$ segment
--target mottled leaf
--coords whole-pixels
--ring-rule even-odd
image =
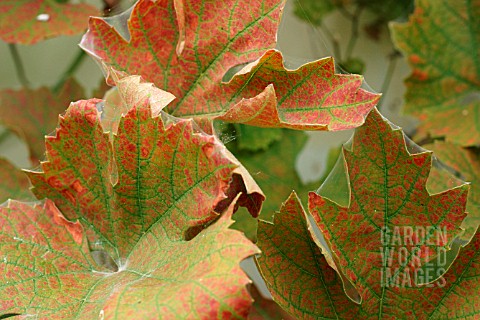
[[[480,86],[480,18],[480,1],[476,0],[468,1],[444,0],[418,0],[408,23],[402,24],[396,24],[392,27],[394,43],[407,57],[413,73],[405,80],[407,88],[405,99],[405,112],[418,116],[421,121],[417,137],[421,139],[428,135],[435,137],[446,137],[447,141],[455,142],[463,146],[480,145],[480,102],[479,98]]]
[[[227,159],[224,147],[212,136],[194,132],[191,120],[185,120],[165,125],[158,113],[153,113],[148,98],[132,107],[120,120],[116,134],[111,138],[104,132],[97,107],[102,101],[95,99],[80,101],[72,104],[60,121],[55,136],[46,138],[47,160],[41,164],[43,172],[29,172],[34,194],[40,199],[46,197],[52,200],[68,219],[79,219],[85,227],[92,248],[100,248],[109,252],[114,260],[124,259],[145,232],[155,224],[161,222],[167,230],[168,237],[173,240],[182,238],[186,227],[208,222],[215,218],[211,211],[224,197],[235,165]]]
[[[311,235],[312,230],[300,201],[295,193],[292,193],[285,203],[281,207],[280,211],[275,214],[273,222],[260,221],[259,226],[257,244],[263,254],[256,258],[259,269],[275,301],[297,319],[340,318],[348,318],[349,314],[353,315],[357,313],[360,307],[347,298],[343,290],[342,285],[334,269],[329,266]]]
[[[465,209],[469,185],[464,185],[435,194],[430,194],[425,187],[432,165],[432,157],[431,152],[410,153],[407,149],[404,136],[400,129],[395,129],[374,109],[367,119],[365,125],[357,129],[351,142],[344,147],[342,166],[346,175],[348,202],[344,204],[332,191],[342,192],[338,181],[332,185],[334,179],[342,179],[337,172],[328,177],[317,193],[309,193],[309,209],[324,236],[336,268],[345,275],[345,286],[351,285],[359,294],[359,301],[375,315],[389,315],[388,306],[382,303],[395,295],[395,291],[386,288],[399,284],[411,287],[432,282],[448,270],[460,248],[464,244],[462,224],[466,216]],[[355,301],[354,296],[348,295]]]
[[[478,148],[462,148],[454,144],[446,142],[435,141],[435,143],[425,146],[427,148],[433,151],[436,156],[445,164],[454,170],[466,181],[471,182],[471,187],[469,193],[467,205],[467,211],[469,214],[470,219],[473,219],[477,221],[477,226],[480,221],[480,152]],[[475,232],[474,225],[472,222],[473,226],[469,233]],[[432,182],[438,185],[439,181]]]
[[[31,159],[33,163],[43,159],[45,151],[44,140],[44,136],[53,132],[57,123],[59,114],[63,113],[71,101],[77,100],[84,97],[84,91],[75,80],[71,79],[66,82],[61,90],[58,94],[53,93],[50,89],[44,87],[34,90],[25,88],[18,90],[7,89],[0,91],[0,122],[26,141],[29,149]]]
[[[48,0],[2,0],[0,3],[0,39],[10,43],[33,44],[46,39],[63,35],[71,35],[81,33],[86,29],[88,21],[88,17],[99,13],[95,7],[86,3],[72,4]]]
[[[229,83],[224,84],[225,90],[230,93],[235,99],[244,98],[230,108],[220,119],[231,122],[236,122],[263,127],[281,127],[306,130],[344,130],[354,128],[362,124],[369,111],[376,105],[381,96],[366,91],[360,88],[363,78],[358,75],[348,75],[336,74],[333,58],[327,58],[308,63],[295,70],[289,70],[284,67],[282,54],[275,50],[269,50],[258,61],[246,66]]]
[[[154,113],[159,113],[170,102],[175,98],[173,95],[157,88],[150,83],[145,82],[138,76],[130,76],[122,74],[115,70],[111,69],[109,71],[110,75],[115,82],[116,87],[108,91],[105,95],[105,100],[97,105],[101,115],[101,121],[104,131],[110,132],[110,137],[117,132],[122,113],[123,114],[127,113],[131,106],[143,100],[148,101],[151,106]],[[226,155],[230,161],[238,167],[233,172],[232,180],[226,193],[227,198],[219,202],[215,209],[218,212],[223,212],[236,197],[240,193],[242,194],[236,203],[235,212],[239,206],[247,208],[252,216],[256,217],[260,213],[265,196],[261,190],[248,172],[231,153],[226,150]],[[207,132],[213,132],[211,120],[198,130],[210,128]],[[175,122],[176,120],[167,117],[166,120]],[[192,125],[197,128],[196,124]]]
[[[223,120],[265,127],[282,127],[317,130],[339,130],[355,127],[363,123],[365,116],[378,101],[379,96],[360,89],[362,79],[359,75],[335,75],[333,59],[325,59],[310,63],[297,70],[287,70],[283,65],[283,59],[280,53],[274,50],[264,52],[274,46],[277,28],[283,4],[282,0],[257,0],[249,3],[222,1],[213,6],[210,1],[186,2],[182,6],[185,22],[176,22],[177,13],[171,1],[148,2],[140,0],[129,15],[124,14],[113,19],[91,18],[89,31],[82,40],[82,47],[93,56],[105,64],[130,74],[139,74],[159,87],[173,93],[178,99],[169,106],[169,112],[175,116],[209,118],[219,117]],[[222,79],[230,68],[260,58],[246,67],[228,83],[222,85]],[[177,23],[186,25],[185,44],[180,55],[175,52],[175,45],[180,39]],[[128,25],[128,32],[122,27],[113,28],[110,24]]]
[[[192,120],[172,119],[161,112],[169,97],[159,104],[158,95],[141,93],[136,95],[129,91],[133,88],[149,90],[153,93],[162,93],[157,89],[142,85],[130,78],[130,86],[118,87],[119,93],[128,93],[132,104],[120,118],[115,134],[104,131],[100,110],[104,102],[98,99],[83,100],[72,103],[60,121],[55,135],[46,138],[47,160],[41,164],[41,172],[28,171],[34,193],[39,199],[48,198],[47,203],[55,204],[56,216],[61,214],[82,227],[88,249],[77,247],[69,248],[75,255],[91,253],[95,263],[70,258],[67,265],[59,258],[69,254],[58,251],[47,260],[43,252],[55,245],[47,240],[50,236],[35,236],[51,229],[44,223],[29,225],[25,222],[15,229],[8,223],[2,223],[9,231],[5,231],[5,243],[14,248],[17,244],[11,235],[18,232],[19,242],[28,244],[25,249],[40,248],[42,253],[36,254],[29,260],[24,258],[25,253],[7,248],[0,253],[9,261],[18,261],[13,265],[25,270],[29,275],[4,272],[7,281],[12,284],[0,291],[0,301],[5,301],[7,313],[41,314],[40,318],[71,318],[80,317],[90,319],[99,317],[123,319],[132,317],[147,318],[159,317],[172,318],[246,317],[250,308],[251,300],[244,285],[249,281],[239,267],[239,261],[256,252],[255,247],[241,234],[228,228],[237,199],[233,199],[227,213],[221,217],[213,211],[224,197],[237,164],[230,161],[225,147],[213,136],[194,131]],[[40,264],[42,258],[49,265],[31,270],[25,266]],[[75,278],[83,275],[75,286],[69,286],[69,277]],[[7,222],[20,213],[16,208],[8,215]],[[21,297],[9,294],[15,290],[27,292]],[[47,243],[42,246],[34,241],[37,237]],[[59,230],[51,230],[61,238],[65,237]],[[64,287],[70,287],[71,293],[60,291]],[[48,279],[41,287],[38,279]]]
[[[138,1],[131,11],[116,17],[106,19],[98,18],[91,18],[88,31],[80,44],[87,52],[119,70],[140,75],[146,80],[175,95],[178,99],[169,107],[174,115],[180,116],[218,111],[218,106],[210,100],[221,94],[219,85],[224,74],[234,66],[257,59],[265,50],[274,46],[276,41],[276,31],[284,4],[283,0],[270,0],[240,1],[236,0],[220,1],[183,1],[180,14],[176,2],[168,0],[156,1]],[[177,44],[183,40],[180,35],[184,33],[184,44],[180,54],[176,54]],[[112,28],[110,24],[121,25],[128,25],[128,29]],[[186,20],[182,22],[178,20],[179,16]]]
[[[44,319],[151,319],[160,317],[165,319],[184,318],[209,319],[214,318],[246,318],[252,301],[245,287],[249,280],[238,265],[240,260],[256,252],[255,247],[236,231],[227,229],[231,222],[231,209],[216,222],[189,241],[169,238],[165,223],[160,222],[154,225],[140,238],[123,239],[135,246],[116,271],[109,270],[97,264],[90,254],[81,224],[68,221],[49,199],[43,205],[37,204],[33,206],[19,202],[10,201],[0,209],[0,273],[3,280],[0,289],[0,316],[7,314],[17,314]],[[187,224],[179,224],[178,228],[186,230]]]
[[[100,112],[102,126],[105,132],[110,132],[111,135],[116,134],[122,115],[127,113],[131,107],[143,101],[148,101],[154,114],[158,114],[168,104],[176,98],[173,95],[165,91],[156,88],[152,83],[144,82],[140,76],[128,76],[110,68],[109,74],[114,80],[115,87],[105,91],[103,97],[103,103],[97,105],[97,108]]]
[[[316,239],[306,214],[296,195],[292,194],[275,216],[274,224],[260,221],[258,239],[258,245],[263,253],[257,260],[261,272],[276,302],[298,319],[452,319],[474,319],[479,315],[480,289],[480,232],[476,235],[473,241],[463,251],[449,271],[435,283],[418,287],[400,286],[383,287],[384,297],[374,296],[370,297],[359,305],[353,302],[345,295],[342,281],[337,273],[327,261],[328,251],[321,251],[322,244]],[[366,260],[359,269],[369,273],[373,281],[381,282],[376,274],[378,271]],[[355,249],[354,253],[360,253],[368,249],[367,244],[360,243]]]
[[[29,181],[27,177],[21,170],[17,168],[6,159],[0,158],[0,204],[9,199],[29,200],[34,198],[29,189],[30,185]]]

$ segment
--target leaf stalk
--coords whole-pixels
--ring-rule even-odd
[[[17,48],[16,44],[12,43],[8,45],[10,52],[11,55],[14,62],[16,72],[18,79],[24,88],[30,88],[30,84],[26,76],[24,66]]]

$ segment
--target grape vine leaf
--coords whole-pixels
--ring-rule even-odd
[[[451,143],[439,141],[436,141],[432,144],[426,145],[425,147],[433,151],[436,156],[445,164],[460,174],[463,179],[470,182],[471,186],[468,198],[467,206],[467,210],[471,219],[477,221],[477,225],[480,221],[480,153],[478,148],[463,148],[457,145]],[[476,232],[473,228],[469,233]],[[434,183],[438,183],[436,180]]]
[[[120,119],[122,114],[126,113],[131,107],[140,101],[147,99],[155,112],[159,112],[176,98],[171,94],[155,87],[152,83],[145,82],[140,76],[130,76],[112,68],[106,67],[109,77],[114,80],[116,87],[111,89],[105,94],[103,103],[96,105],[101,112],[101,118],[103,129],[110,133],[110,137],[117,132]],[[246,207],[252,216],[257,217],[261,210],[265,196],[260,188],[248,172],[232,153],[225,150],[227,158],[237,166],[232,175],[232,179],[226,192],[227,198],[219,202],[214,210],[217,212],[223,212],[230,204],[239,193],[242,193],[236,204],[234,212],[239,206]],[[199,130],[205,129],[205,126],[201,128],[197,128],[197,124],[193,125]],[[213,132],[213,128],[207,132]],[[171,121],[170,117],[165,120]],[[211,126],[211,121],[209,121],[209,126]]]
[[[330,262],[344,277],[346,292],[354,301],[363,303],[372,314],[381,315],[391,312],[384,302],[396,295],[394,287],[398,284],[411,287],[433,282],[448,270],[462,246],[466,244],[463,238],[465,231],[461,226],[466,219],[465,210],[469,185],[465,184],[440,193],[431,194],[427,191],[426,184],[432,165],[432,152],[409,153],[405,139],[401,129],[394,129],[374,108],[362,127],[356,129],[353,139],[344,146],[340,168],[344,170],[341,176],[334,170],[317,192],[309,193],[309,210],[322,233],[331,252]],[[347,203],[333,192],[339,193],[339,181],[342,177],[346,179]],[[442,261],[442,268],[433,267],[435,261]],[[435,269],[435,273],[426,273],[425,268]]]
[[[132,10],[113,18],[91,18],[89,28],[81,43],[82,48],[95,58],[105,64],[130,74],[137,74],[161,88],[174,94],[178,99],[168,106],[168,111],[173,115],[181,117],[216,118],[259,126],[319,130],[340,130],[361,125],[366,115],[378,101],[379,95],[367,92],[360,88],[362,77],[354,75],[338,75],[334,73],[333,59],[324,59],[310,63],[297,70],[287,70],[283,65],[283,58],[279,52],[270,49],[275,45],[277,29],[284,3],[284,0],[256,0],[247,4],[240,1],[221,1],[214,6],[208,1],[184,1],[181,13],[175,11],[173,1],[139,1]],[[228,83],[222,83],[223,76],[233,67],[255,60]],[[174,45],[179,43],[179,26],[185,24],[185,41],[180,55]],[[176,22],[177,15],[184,17],[186,21]]]
[[[172,0],[154,1],[143,0],[136,3],[132,9],[118,16],[107,18],[90,18],[89,30],[82,40],[81,45],[86,51],[118,70],[140,75],[146,80],[175,95],[179,100],[169,107],[179,108],[183,106],[197,112],[205,108],[212,108],[209,97],[218,96],[216,83],[220,84],[223,76],[229,69],[237,65],[257,59],[265,50],[275,45],[276,39],[275,34],[283,8],[284,1],[270,0],[257,0],[248,2],[232,0],[218,2],[200,1],[183,1],[181,13]],[[177,44],[182,41],[180,34],[184,34],[184,45],[179,56],[176,51]],[[111,25],[128,25],[128,30],[119,27],[115,29]],[[178,117],[186,112],[172,112]],[[183,23],[176,18],[184,17]]]
[[[0,3],[0,39],[10,43],[15,43],[31,45],[46,39],[63,35],[72,35],[84,32],[89,16],[98,15],[99,10],[93,6],[85,3],[74,4],[64,3],[58,3],[58,1],[38,0],[2,0]]]
[[[310,234],[311,228],[306,214],[296,193],[292,192],[288,198],[282,205],[279,212],[275,212],[273,222],[259,220],[258,239],[257,245],[263,253],[256,260],[260,271],[274,300],[285,310],[298,319],[339,318],[349,318],[345,315],[358,313],[359,306],[348,299],[343,290],[342,285],[334,269],[329,266],[316,243]]]
[[[417,0],[415,10],[406,24],[394,24],[392,28],[393,40],[397,47],[405,54],[412,69],[412,73],[406,80],[407,91],[405,97],[405,112],[417,116],[421,121],[417,138],[422,139],[429,135],[433,137],[445,137],[447,141],[453,142],[465,146],[480,145],[480,102],[479,97],[480,85],[480,20],[476,17],[480,16],[480,2],[476,0],[459,2],[454,0],[437,1],[433,0]]]
[[[275,50],[269,50],[257,61],[246,66],[229,81],[224,87],[233,97],[240,96],[244,98],[230,108],[219,118],[225,121],[240,123],[263,127],[280,127],[304,130],[329,130],[334,131],[354,128],[362,124],[367,114],[378,102],[380,95],[371,93],[360,88],[364,77],[357,75],[348,75],[336,74],[333,58],[326,58],[308,63],[295,70],[289,70],[284,67],[282,54]]]
[[[44,140],[44,136],[51,133],[55,128],[59,114],[64,112],[66,107],[72,101],[80,99],[84,97],[84,92],[82,87],[73,79],[68,79],[58,94],[54,93],[48,88],[44,87],[34,90],[26,88],[18,90],[7,89],[0,91],[0,122],[19,136],[26,141],[29,150],[32,163],[36,163],[39,160],[43,159],[45,150]]]
[[[0,316],[7,314],[16,314],[46,319],[122,319],[131,318],[150,319],[159,317],[166,318],[245,318],[249,312],[251,299],[245,287],[249,280],[238,265],[240,260],[257,252],[254,245],[243,237],[239,232],[230,229],[232,208],[211,225],[189,241],[169,237],[165,221],[156,224],[139,239],[125,238],[124,242],[135,241],[136,245],[118,270],[114,271],[98,265],[92,257],[80,223],[68,221],[55,206],[51,200],[46,200],[43,205],[38,203],[32,206],[21,202],[10,201],[0,208],[0,271],[3,281],[0,291]],[[190,226],[177,220],[177,232],[184,232]]]
[[[461,319],[479,316],[480,288],[480,233],[479,231],[470,244],[466,247],[447,273],[433,284],[417,287],[384,287],[387,294],[383,300],[377,301],[384,309],[379,313],[379,307],[371,304],[367,300],[358,305],[346,297],[341,278],[328,261],[328,254],[313,232],[313,228],[296,194],[292,193],[274,218],[274,223],[259,221],[258,245],[263,254],[256,258],[258,266],[275,301],[297,319],[317,319],[321,318],[338,319],[370,319],[389,318],[396,319],[405,318],[428,319]],[[380,281],[375,273],[379,272],[368,262],[362,265],[361,269]],[[367,250],[366,246],[360,245],[355,249],[356,253]],[[378,299],[372,295],[371,300]]]
[[[194,132],[192,120],[171,121],[165,124],[160,111],[151,107],[148,97],[130,107],[127,113],[121,117],[116,134],[112,135],[104,132],[98,108],[102,107],[102,99],[81,100],[71,105],[64,116],[60,117],[56,135],[46,138],[47,160],[41,164],[42,172],[27,172],[33,185],[32,191],[38,199],[50,198],[68,219],[80,219],[86,230],[87,238],[93,247],[97,246],[110,254],[115,261],[124,258],[146,231],[155,224],[163,223],[171,239],[179,238],[178,224],[195,225],[208,222],[215,218],[211,211],[223,199],[236,165],[227,158],[226,149],[213,136]]]
[[[2,203],[9,199],[13,199],[28,200],[34,199],[33,194],[29,191],[30,183],[26,175],[7,160],[3,158],[0,158],[0,203]]]
[[[99,316],[122,319],[133,316],[150,318],[161,314],[167,318],[180,317],[246,317],[252,302],[245,287],[249,280],[239,267],[239,261],[258,251],[240,232],[228,230],[238,195],[220,217],[213,210],[224,197],[237,165],[229,160],[225,147],[213,136],[193,130],[193,120],[175,119],[162,113],[153,96],[140,94],[128,101],[134,103],[121,117],[115,135],[104,131],[101,111],[104,101],[98,99],[82,100],[72,103],[60,120],[55,136],[46,137],[47,160],[41,164],[42,172],[28,171],[37,199],[49,198],[45,203],[48,209],[12,209],[12,202],[7,204],[1,250],[3,274],[9,284],[0,293],[5,312],[28,314],[40,312],[43,317],[73,318],[82,316],[89,319]],[[75,238],[65,251],[51,248],[69,243],[68,233],[51,228],[52,218],[30,225],[26,223],[47,217],[38,210],[52,212]],[[27,261],[24,256],[33,247],[40,251]],[[18,228],[11,227],[20,212],[26,212],[24,219],[18,218]],[[121,93],[129,92],[128,88],[118,86]],[[46,267],[31,269],[31,265],[41,265]],[[21,295],[11,294],[17,291],[26,291]],[[64,294],[67,286],[71,292]]]

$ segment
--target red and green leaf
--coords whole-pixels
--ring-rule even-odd
[[[455,142],[463,146],[479,145],[480,141],[480,104],[477,93],[480,89],[480,40],[480,1],[432,0],[416,0],[415,11],[406,24],[395,24],[392,29],[394,43],[407,57],[413,73],[406,79],[407,92],[405,98],[405,111],[418,117],[422,122],[419,129],[418,138],[423,138],[428,135],[435,137],[446,137],[447,141]]]
[[[105,96],[105,100],[97,105],[97,109],[101,111],[101,121],[104,131],[110,133],[110,137],[118,132],[118,127],[122,114],[127,113],[131,106],[143,101],[148,101],[154,113],[158,113],[172,101],[175,97],[171,94],[157,88],[150,83],[145,82],[138,76],[129,76],[121,73],[111,68],[109,72],[110,77],[115,81],[116,87],[107,92]],[[218,212],[223,212],[236,197],[240,193],[241,193],[234,210],[235,212],[239,206],[246,207],[252,216],[257,217],[261,210],[265,197],[262,191],[248,172],[238,160],[229,152],[225,148],[225,153],[229,160],[238,167],[233,172],[232,179],[226,192],[227,198],[219,202],[215,209]],[[175,122],[175,119],[166,117],[165,120]],[[207,124],[211,127],[211,121]]]
[[[363,123],[366,116],[379,100],[380,96],[366,91],[360,88],[364,77],[357,75],[346,75],[336,74],[333,58],[327,58],[308,63],[295,70],[289,70],[284,67],[282,54],[275,50],[269,50],[258,61],[247,66],[241,71],[228,83],[222,85],[232,98],[225,113],[219,118],[226,121],[241,123],[263,127],[282,127],[303,130],[327,130],[334,131],[350,129],[357,127]]]
[[[33,163],[43,159],[45,151],[44,136],[49,134],[54,131],[57,123],[58,115],[64,112],[71,101],[83,98],[84,94],[82,87],[75,80],[71,79],[66,82],[61,90],[58,94],[53,93],[50,89],[44,87],[34,90],[25,88],[18,90],[7,89],[0,91],[0,122],[19,136],[26,141],[30,153],[30,157]]]
[[[374,109],[363,126],[357,129],[351,143],[343,148],[343,178],[338,172],[333,176],[329,176],[317,193],[309,193],[309,209],[324,236],[337,269],[346,276],[346,284],[351,283],[358,293],[363,304],[375,314],[388,314],[388,308],[382,302],[392,298],[395,292],[387,287],[406,281],[410,287],[434,281],[449,268],[460,248],[457,244],[463,236],[462,224],[466,217],[465,209],[467,200],[468,186],[464,185],[432,195],[427,191],[426,184],[432,165],[432,154],[428,151],[411,154],[407,149],[404,135],[400,129],[392,129],[391,125]],[[338,180],[346,177],[349,189],[344,191],[348,195],[348,203],[339,203],[328,188],[335,187],[338,193]],[[418,276],[425,266],[444,257],[451,257],[439,268],[435,268],[435,273],[424,277]],[[327,186],[336,179],[336,186]]]
[[[0,269],[8,285],[0,288],[0,299],[7,314],[36,314],[41,318],[97,318],[120,319],[132,317],[151,318],[160,315],[169,318],[246,317],[252,303],[245,286],[249,281],[238,265],[241,260],[258,251],[240,232],[228,230],[238,194],[221,216],[213,211],[225,197],[236,166],[225,149],[214,136],[195,131],[191,120],[169,118],[160,111],[172,99],[169,94],[129,77],[117,87],[126,112],[117,116],[115,133],[105,132],[101,110],[105,102],[96,98],[72,103],[60,121],[55,135],[46,138],[47,160],[42,163],[40,172],[28,171],[37,199],[48,198],[43,206],[30,207],[22,203],[10,202],[2,210],[2,240]],[[21,297],[11,292],[25,292]]]
[[[61,118],[55,136],[46,138],[47,160],[42,163],[43,172],[33,172],[29,174],[34,187],[33,192],[39,199],[50,198],[68,219],[79,219],[85,227],[88,239],[93,247],[96,242],[117,259],[126,257],[138,239],[150,228],[161,221],[166,226],[170,239],[178,239],[184,236],[178,225],[195,225],[208,222],[215,218],[211,211],[224,197],[235,166],[225,155],[225,148],[212,136],[194,132],[192,121],[185,120],[165,125],[158,113],[154,114],[148,98],[131,107],[127,114],[120,119],[117,132],[112,139],[104,131],[97,108],[102,100],[92,99],[74,103]]]
[[[480,153],[478,148],[461,148],[460,146],[446,142],[435,141],[435,143],[426,146],[427,148],[432,150],[437,157],[445,164],[460,174],[462,178],[471,183],[471,187],[469,193],[467,205],[467,211],[471,220],[475,220],[477,226],[480,222]],[[471,230],[466,230],[467,234],[474,232],[475,223],[471,228]]]
[[[57,1],[41,0],[2,0],[0,3],[0,39],[9,43],[17,43],[30,45],[46,39],[56,37],[62,35],[73,35],[83,32],[86,28],[89,16],[97,15],[100,12],[94,6],[84,3],[75,4],[61,3]]]
[[[174,115],[179,116],[218,111],[218,107],[209,100],[219,94],[223,75],[234,66],[254,60],[261,56],[264,51],[274,46],[276,41],[276,31],[285,1],[271,0],[239,1],[235,0],[221,1],[183,1],[181,13],[174,6],[175,1],[165,0],[155,2],[142,0],[133,7],[130,15],[124,14],[107,20],[100,18],[91,18],[88,32],[82,40],[82,47],[88,52],[118,70],[140,75],[146,80],[175,95],[179,99],[169,107]],[[121,33],[108,23],[128,23],[128,30]],[[181,34],[184,34],[184,44],[180,54],[176,52],[177,44],[182,42]],[[178,20],[179,15],[184,21]]]
[[[297,196],[293,193],[275,216],[274,223],[260,221],[257,246],[262,250],[262,255],[257,260],[260,270],[275,301],[297,319],[399,319],[404,318],[427,319],[456,319],[475,318],[479,315],[480,267],[480,232],[464,250],[447,273],[437,281],[426,286],[412,287],[384,287],[385,295],[382,299],[374,295],[358,304],[353,302],[345,295],[343,283],[338,274],[331,266],[325,256],[318,245],[323,246],[316,238],[307,216]],[[370,277],[379,282],[378,271],[370,264],[364,262],[361,269],[368,273]],[[368,235],[364,236],[365,244],[359,244],[353,253],[368,251]]]
[[[216,222],[189,241],[169,238],[167,229],[170,222],[163,221],[154,225],[139,239],[123,239],[135,246],[116,271],[112,271],[98,265],[92,258],[80,223],[67,221],[50,199],[42,205],[38,204],[32,206],[19,202],[11,201],[4,207],[0,208],[0,273],[3,280],[0,289],[0,315],[15,314],[46,319],[97,319],[156,318],[160,315],[165,318],[246,318],[252,302],[245,286],[249,281],[238,265],[240,260],[257,252],[254,246],[238,232],[227,228],[231,223],[231,208]],[[177,223],[177,227],[183,231],[187,230],[188,224]]]
[[[257,258],[259,269],[275,301],[297,319],[346,318],[349,313],[354,314],[358,311],[359,307],[346,297],[336,272],[327,263],[319,248],[310,234],[312,228],[308,224],[308,218],[296,194],[292,193],[285,203],[281,207],[280,211],[275,214],[273,222],[260,221],[258,233],[258,245],[263,254]]]
[[[91,18],[89,30],[82,40],[82,47],[93,56],[108,65],[130,74],[137,74],[161,88],[174,94],[178,98],[167,108],[171,114],[182,117],[213,118],[219,117],[224,120],[264,127],[285,127],[297,129],[326,130],[340,130],[361,125],[366,115],[378,102],[379,96],[360,89],[362,79],[359,75],[335,75],[333,59],[324,59],[310,63],[296,70],[287,70],[283,65],[283,59],[280,53],[274,50],[266,51],[275,45],[276,33],[283,5],[283,0],[231,1],[220,1],[214,6],[208,1],[183,1],[180,13],[172,0],[155,2],[140,1],[135,5],[130,15],[124,14],[112,19]],[[249,65],[228,83],[222,83],[222,78],[229,69],[256,59],[260,59]],[[176,44],[183,43],[181,36],[184,31],[185,35],[182,53],[178,52]],[[111,26],[119,24],[128,26],[129,31]],[[179,16],[186,20],[179,20]]]
[[[29,191],[30,183],[26,175],[7,160],[0,157],[0,204],[9,199],[26,200],[30,200],[34,198],[31,192]]]

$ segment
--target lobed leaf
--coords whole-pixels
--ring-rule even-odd
[[[158,113],[172,101],[176,98],[171,94],[157,88],[150,83],[145,82],[138,76],[128,76],[110,68],[109,74],[117,86],[106,93],[105,100],[97,106],[101,114],[101,121],[104,131],[110,132],[110,136],[117,133],[121,115],[127,112],[133,105],[145,100],[150,104],[154,113]],[[256,217],[260,213],[265,197],[261,190],[251,176],[233,155],[225,149],[226,155],[231,162],[237,166],[233,173],[232,179],[226,192],[227,198],[219,202],[215,208],[216,212],[222,212],[229,206],[239,193],[241,193],[240,197],[236,203],[235,210],[240,206],[246,207],[252,216]],[[201,129],[206,129],[208,133],[213,133],[212,122],[207,120],[207,123],[203,123]],[[166,121],[176,121],[166,117]],[[196,127],[197,123],[192,125]]]
[[[416,0],[415,11],[406,24],[394,24],[392,30],[394,43],[405,54],[412,69],[412,73],[406,80],[407,91],[405,97],[405,111],[418,117],[422,122],[419,129],[418,138],[423,138],[428,135],[434,137],[445,137],[447,141],[455,142],[463,146],[479,145],[480,141],[480,103],[478,97],[478,93],[480,89],[480,62],[478,58],[480,51],[480,22],[477,18],[480,14],[480,1],[430,0]]]
[[[88,17],[99,13],[98,9],[91,5],[84,3],[75,4],[61,3],[57,1],[41,0],[2,0],[0,4],[0,39],[9,43],[15,43],[31,45],[46,39],[63,35],[72,35],[80,33],[85,30]]]
[[[234,99],[227,112],[219,118],[231,122],[236,122],[263,127],[282,127],[303,130],[327,130],[334,131],[354,128],[362,124],[369,111],[376,105],[381,96],[366,91],[360,88],[364,77],[357,75],[346,75],[336,74],[333,59],[329,58],[322,59],[306,64],[295,70],[289,70],[284,67],[281,53],[274,50],[269,50],[258,61],[246,66],[239,74],[235,75],[229,83],[224,85],[226,91],[230,93]]]
[[[222,216],[214,212],[220,201],[224,200],[237,164],[231,161],[225,147],[213,136],[195,131],[191,120],[175,119],[162,115],[161,109],[173,98],[169,94],[138,81],[138,77],[127,77],[118,87],[119,96],[126,95],[122,101],[123,112],[115,114],[115,126],[102,120],[104,101],[97,99],[83,100],[73,103],[60,119],[56,134],[46,138],[47,160],[41,164],[42,172],[28,171],[34,193],[38,199],[47,198],[43,207],[10,202],[2,210],[2,240],[0,270],[7,284],[0,289],[0,303],[5,304],[1,311],[9,314],[36,315],[41,318],[121,319],[133,317],[152,318],[161,315],[167,318],[246,317],[252,303],[245,286],[249,281],[238,265],[241,260],[257,252],[255,246],[237,231],[228,230],[238,195],[230,201]],[[105,125],[115,128],[114,132],[105,132]],[[25,292],[20,296],[11,292]]]
[[[283,59],[280,53],[274,50],[265,51],[273,47],[276,40],[275,36],[283,6],[283,0],[258,0],[245,4],[241,1],[223,1],[214,7],[210,1],[185,2],[177,9],[175,1],[163,1],[155,2],[139,1],[131,11],[112,19],[91,18],[89,30],[80,44],[86,51],[106,65],[130,74],[138,74],[163,89],[173,93],[178,99],[167,108],[174,116],[216,119],[265,127],[284,127],[297,129],[326,130],[339,130],[355,127],[363,123],[365,117],[378,101],[379,96],[360,89],[363,77],[352,75],[335,75],[333,59],[325,59],[310,63],[296,70],[287,70],[283,65]],[[228,83],[222,83],[222,78],[231,68],[260,58],[246,67]],[[180,55],[177,51],[179,43],[183,43]],[[181,35],[185,32],[184,43]],[[128,25],[128,31],[122,26]]]
[[[257,59],[264,51],[276,44],[276,31],[284,5],[283,0],[227,1],[151,1],[143,0],[136,3],[131,11],[109,19],[91,18],[88,31],[82,40],[81,45],[88,53],[118,70],[140,75],[146,80],[175,95],[179,99],[169,106],[170,112],[176,116],[183,116],[218,111],[218,106],[209,99],[221,95],[219,86],[225,73],[234,66]],[[128,29],[118,27],[114,29],[113,25],[127,25]],[[179,43],[183,43],[181,53],[176,50]]]
[[[92,247],[107,250],[114,260],[124,259],[145,232],[155,224],[160,223],[168,230],[168,238],[179,239],[185,237],[181,225],[194,226],[212,221],[215,217],[211,211],[224,197],[235,165],[225,157],[225,149],[212,136],[194,133],[191,121],[185,120],[165,125],[160,116],[154,114],[148,99],[131,107],[126,115],[122,116],[116,133],[110,141],[109,133],[104,133],[97,106],[102,100],[93,99],[75,102],[61,118],[55,136],[46,138],[47,161],[42,163],[43,172],[28,172],[38,199],[51,198],[68,219],[79,219],[86,228],[87,237]]]
[[[466,216],[465,211],[468,189],[468,185],[463,185],[431,196],[425,187],[432,165],[431,152],[426,151],[411,154],[407,150],[404,136],[400,129],[393,129],[375,109],[369,116],[364,126],[357,129],[350,145],[345,146],[343,152],[344,164],[348,186],[348,203],[340,203],[332,197],[328,184],[333,179],[339,179],[338,173],[332,174],[317,192],[309,194],[309,209],[324,236],[336,265],[345,274],[346,284],[351,283],[360,296],[359,300],[370,306],[373,314],[384,314],[383,305],[377,303],[389,298],[392,293],[384,288],[401,283],[411,287],[434,281],[448,270],[459,250],[457,244],[463,236],[463,231],[460,227]],[[428,265],[443,258],[441,268]],[[422,271],[425,266],[431,269],[429,273]]]
[[[255,247],[239,233],[227,228],[231,223],[232,208],[214,224],[190,241],[169,239],[164,224],[157,224],[147,231],[141,240],[130,239],[136,246],[124,264],[116,271],[109,270],[95,263],[92,258],[80,222],[73,223],[65,219],[52,201],[46,200],[44,204],[29,205],[24,203],[12,201],[0,209],[0,273],[4,281],[0,289],[0,315],[15,314],[46,319],[95,319],[156,318],[160,315],[166,318],[243,318],[249,313],[251,301],[245,286],[249,281],[239,267],[239,260],[257,252]]]
[[[0,91],[0,122],[19,136],[26,141],[33,164],[43,159],[45,151],[44,140],[44,136],[51,133],[55,128],[59,114],[64,112],[70,101],[83,98],[84,94],[83,88],[73,79],[68,79],[58,94],[53,93],[50,89],[44,87],[34,90],[26,88],[18,90],[7,89]]]
[[[263,253],[256,261],[275,301],[297,319],[317,319],[321,318],[338,319],[399,319],[404,318],[427,319],[455,319],[474,318],[479,315],[480,265],[480,233],[477,233],[474,239],[462,252],[449,271],[441,278],[432,284],[417,287],[395,286],[383,288],[385,294],[384,298],[374,295],[358,304],[347,298],[344,291],[344,282],[328,261],[329,253],[316,238],[307,216],[297,196],[293,193],[275,216],[274,224],[261,221],[259,225],[258,244]],[[381,281],[375,274],[379,271],[370,264],[365,262],[360,269],[370,273],[372,280]],[[354,253],[362,252],[368,247],[360,244]]]
[[[436,141],[434,143],[426,146],[430,150],[434,151],[434,153],[441,161],[443,163],[457,172],[465,180],[470,182],[471,186],[466,207],[471,221],[470,225],[465,224],[466,236],[476,231],[475,228],[480,222],[480,155],[478,149],[474,148],[467,149],[451,143]],[[440,183],[436,178],[433,183],[437,185]]]

